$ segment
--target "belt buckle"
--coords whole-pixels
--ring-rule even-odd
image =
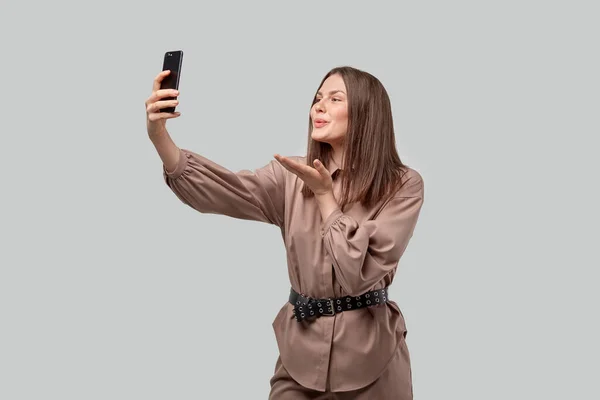
[[[325,311],[322,314],[322,315],[327,316],[333,316],[335,315],[334,300],[335,299],[329,298],[326,299],[328,305],[329,303],[330,305],[331,314]]]

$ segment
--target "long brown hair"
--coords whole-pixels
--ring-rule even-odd
[[[402,177],[406,171],[407,165],[403,164],[397,152],[390,100],[386,90],[380,81],[371,74],[349,66],[342,66],[331,69],[320,82],[319,89],[330,75],[339,74],[342,78],[347,89],[348,103],[348,129],[344,141],[343,171],[339,174],[342,180],[341,199],[338,203],[342,210],[347,204],[359,201],[364,207],[370,207],[381,200],[386,200],[395,194],[401,184]],[[311,136],[313,127],[311,118],[309,113],[309,124],[307,158],[307,165],[313,167],[313,160],[319,158],[326,166],[333,154],[331,144],[313,140]],[[303,184],[302,193],[306,198],[315,195],[307,185]],[[315,104],[316,92],[311,106]]]

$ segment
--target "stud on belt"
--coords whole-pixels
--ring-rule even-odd
[[[294,306],[294,316],[298,322],[307,319],[317,318],[323,316],[333,316],[344,311],[352,310],[380,305],[388,301],[388,287],[382,289],[370,291],[358,296],[346,296],[335,298],[315,299],[296,292],[293,288],[290,292],[289,302]]]

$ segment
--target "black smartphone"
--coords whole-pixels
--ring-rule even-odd
[[[167,51],[164,56],[163,66],[163,70],[170,70],[171,72],[165,77],[163,79],[161,83],[161,89],[179,89],[179,85],[183,56],[183,50],[175,50],[173,51]],[[168,107],[160,110],[160,112],[164,112],[171,113],[175,112],[175,107]],[[177,99],[177,97],[166,97],[162,100],[172,100]]]

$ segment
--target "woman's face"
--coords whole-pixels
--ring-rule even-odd
[[[340,145],[343,141],[347,132],[348,122],[348,100],[346,88],[342,76],[335,74],[326,79],[316,95],[315,102],[310,111],[313,129],[311,136],[313,140],[324,142],[334,145]]]

